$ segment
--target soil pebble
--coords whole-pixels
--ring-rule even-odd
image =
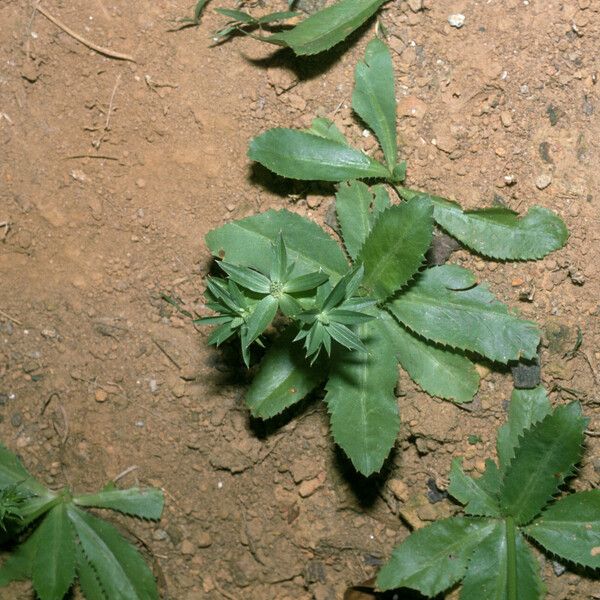
[[[448,23],[453,27],[458,29],[463,27],[465,22],[465,15],[459,13],[457,14],[453,14],[448,17]]]
[[[536,179],[535,184],[538,189],[542,190],[548,187],[552,182],[552,175],[548,173],[547,173],[539,175]]]
[[[529,362],[519,362],[511,368],[512,375],[515,389],[532,389],[540,384],[540,366],[538,361],[533,363]]]

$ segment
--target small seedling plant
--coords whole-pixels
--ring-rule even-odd
[[[158,600],[159,596],[154,576],[137,550],[123,538],[115,527],[106,521],[88,512],[87,508],[108,509],[143,519],[159,520],[163,509],[163,495],[159,489],[117,489],[112,482],[98,493],[77,495],[66,489],[58,492],[45,488],[29,474],[15,455],[0,444],[0,521],[4,534],[3,539],[8,539],[16,546],[0,568],[0,587],[16,580],[31,580],[37,596],[42,600],[62,600],[77,580],[84,596],[89,600]]]
[[[367,47],[365,60],[357,65],[352,107],[380,140],[385,164],[352,147],[333,123],[325,118],[315,119],[310,130],[272,129],[252,141],[248,156],[276,173],[288,178],[337,182],[336,207],[343,247],[315,223],[286,210],[270,211],[224,225],[208,233],[205,239],[225,276],[207,279],[207,305],[218,315],[198,320],[202,324],[217,325],[208,342],[217,346],[237,335],[245,362],[249,364],[251,343],[262,343],[261,337],[279,312],[289,324],[267,350],[245,399],[253,415],[267,420],[296,403],[324,382],[333,438],[364,476],[379,471],[397,436],[400,420],[395,394],[398,363],[428,394],[457,402],[470,402],[478,388],[479,377],[473,361],[478,355],[500,364],[536,357],[540,334],[535,324],[518,318],[466,269],[455,265],[426,267],[424,257],[431,243],[435,223],[481,255],[499,259],[527,260],[539,258],[564,245],[568,234],[562,221],[549,210],[535,206],[522,218],[506,208],[463,211],[456,202],[401,187],[407,165],[398,159],[396,140],[396,109],[391,56],[385,44],[376,38]],[[398,191],[400,204],[393,204],[384,181]],[[383,181],[371,188],[359,179]]]
[[[497,439],[498,463],[488,459],[484,474],[476,479],[463,473],[460,459],[453,459],[448,492],[464,507],[465,515],[448,518],[415,531],[395,549],[390,560],[381,570],[377,579],[378,589],[385,590],[407,587],[432,597],[462,581],[460,599],[539,600],[545,595],[545,587],[540,575],[540,567],[528,542],[532,542],[550,555],[572,564],[594,569],[600,568],[600,490],[565,492],[556,499],[566,479],[574,475],[583,451],[584,431],[587,422],[578,403],[559,406],[552,410],[544,390],[540,387],[532,390],[518,390],[513,393],[507,424],[500,428]]]
[[[245,11],[233,9],[216,9],[217,12],[232,19],[227,25],[214,34],[217,41],[224,39],[237,32],[247,34],[274,45],[291,48],[296,55],[313,55],[328,50],[345,39],[372,17],[387,0],[342,0],[318,11],[291,28],[267,35],[262,30],[265,25],[279,24],[299,14],[291,11],[277,12],[255,18]],[[195,6],[193,17],[178,20],[185,25],[198,25],[202,14],[209,0],[199,0]],[[295,2],[288,2],[288,8],[293,8]],[[259,34],[251,33],[258,28]]]

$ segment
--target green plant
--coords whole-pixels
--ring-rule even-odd
[[[394,391],[398,362],[428,394],[460,402],[470,402],[478,388],[479,377],[472,360],[475,354],[503,364],[536,355],[540,335],[534,323],[517,319],[470,271],[455,265],[425,267],[425,253],[430,246],[435,221],[479,253],[502,258],[524,259],[539,257],[563,245],[568,235],[561,219],[543,208],[532,209],[522,220],[506,209],[463,212],[458,205],[421,193],[411,193],[409,199],[393,206],[385,185],[369,186],[353,178],[380,178],[394,183],[404,178],[405,163],[399,162],[395,136],[395,106],[391,57],[385,45],[377,39],[368,45],[365,63],[357,65],[353,107],[382,141],[385,165],[351,147],[331,121],[316,118],[309,131],[274,129],[253,140],[248,154],[275,172],[290,177],[340,182],[335,205],[345,251],[318,225],[286,210],[270,211],[224,225],[206,234],[206,243],[228,277],[207,280],[208,306],[220,314],[198,322],[219,325],[208,341],[217,345],[239,332],[243,355],[248,364],[250,344],[265,331],[277,312],[275,300],[269,298],[273,277],[267,280],[285,247],[287,278],[313,277],[310,286],[290,293],[294,306],[280,306],[289,326],[269,347],[245,399],[254,416],[267,419],[285,410],[326,380],[326,401],[330,414],[333,437],[361,473],[368,475],[380,469],[398,434],[400,420]],[[304,350],[293,340],[304,340]]]
[[[15,580],[31,579],[35,590],[41,600],[62,600],[77,578],[82,592],[88,600],[110,600],[118,598],[125,600],[159,600],[154,577],[137,550],[122,537],[114,526],[83,509],[88,507],[108,509],[144,519],[158,520],[162,514],[163,504],[162,491],[155,489],[117,489],[112,482],[98,493],[73,495],[68,489],[56,492],[48,489],[35,480],[25,469],[16,456],[0,444],[0,503],[6,511],[7,489],[10,499],[8,512],[15,517],[3,522],[12,540],[20,543],[0,568],[0,586],[4,586]]]
[[[407,586],[432,598],[462,580],[461,600],[476,600],[494,598],[500,600],[538,600],[544,596],[544,585],[539,572],[539,566],[526,541],[533,541],[547,552],[571,563],[594,569],[600,568],[600,490],[566,493],[556,500],[555,496],[567,478],[575,474],[575,467],[581,457],[586,421],[577,402],[552,409],[543,388],[528,391],[520,390],[513,392],[508,421],[499,431],[497,441],[498,464],[488,459],[484,474],[476,480],[464,473],[459,459],[453,460],[448,492],[464,506],[465,515],[448,518],[415,531],[395,549],[390,560],[381,570],[377,579],[377,587],[383,591]]]
[[[184,24],[182,28],[192,26],[198,26],[203,12],[209,0],[197,0],[192,17],[185,17],[177,19],[177,22]]]
[[[213,39],[216,41],[223,41],[237,33],[245,34],[260,39],[263,32],[263,28],[284,22],[300,14],[300,13],[292,11],[287,11],[273,12],[259,17],[255,17],[245,11],[229,9],[215,9],[216,12],[230,18],[230,21],[221,29],[215,32]],[[252,33],[258,29],[259,35]]]
[[[341,0],[330,6],[323,8],[305,19],[292,28],[277,32],[268,36],[251,34],[251,30],[257,28],[261,30],[264,25],[286,20],[297,14],[289,11],[272,13],[259,18],[253,17],[243,10],[217,9],[217,12],[234,19],[214,35],[218,39],[228,37],[236,31],[247,34],[269,43],[290,48],[298,55],[313,55],[327,50],[341,42],[373,16],[387,0]],[[181,19],[178,21],[188,25],[199,25],[201,13],[209,0],[199,0],[196,5],[193,17]],[[293,6],[294,2],[288,2],[289,9]]]

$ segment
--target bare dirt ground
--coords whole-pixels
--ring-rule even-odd
[[[249,38],[211,47],[210,34],[223,20],[209,9],[201,27],[172,32],[172,19],[191,13],[190,1],[47,0],[42,7],[87,39],[135,57],[136,63],[113,60],[87,49],[38,13],[26,0],[0,0],[0,437],[46,485],[92,491],[134,465],[119,483],[161,486],[166,494],[166,511],[160,524],[118,520],[146,544],[165,599],[332,600],[342,598],[347,586],[368,579],[409,529],[457,510],[444,496],[444,478],[454,455],[466,456],[465,465],[476,473],[493,453],[496,429],[503,421],[512,383],[510,373],[480,367],[484,377],[477,399],[466,409],[427,397],[401,372],[398,398],[403,421],[402,434],[382,476],[366,481],[354,475],[329,438],[326,409],[316,400],[269,427],[250,420],[242,400],[247,374],[233,360],[205,344],[207,337],[160,297],[163,293],[204,315],[202,278],[211,265],[203,234],[222,223],[272,207],[286,207],[322,221],[333,198],[312,186],[289,185],[252,168],[245,155],[249,138],[271,126],[305,126],[314,115],[330,116],[370,153],[375,151],[373,137],[364,137],[349,108],[354,65],[374,31],[373,22],[330,54],[305,61]],[[446,0],[421,2],[392,0],[381,13],[394,52],[399,106],[399,131],[408,165],[408,184],[460,200],[468,207],[488,206],[498,200],[521,212],[536,203],[559,212],[572,232],[566,248],[537,263],[500,264],[456,252],[451,259],[472,266],[502,299],[543,326],[542,377],[556,403],[579,397],[590,420],[586,454],[575,489],[600,486],[599,318],[599,65],[600,5],[593,0]],[[598,598],[599,583],[561,567],[541,556],[551,598]],[[32,599],[29,583],[0,590],[2,599]],[[447,17],[460,12],[467,18],[461,30],[449,26]],[[579,328],[584,336],[580,350],[571,356]],[[282,8],[285,3],[273,0],[254,9]],[[214,0],[213,6],[234,6],[234,1]]]

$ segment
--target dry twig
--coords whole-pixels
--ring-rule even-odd
[[[41,6],[37,5],[35,9],[39,12],[55,25],[71,37],[91,49],[110,58],[132,62],[137,62],[132,56],[123,53],[117,52],[96,44],[86,39],[79,34],[72,30],[55,17],[50,14]]]

